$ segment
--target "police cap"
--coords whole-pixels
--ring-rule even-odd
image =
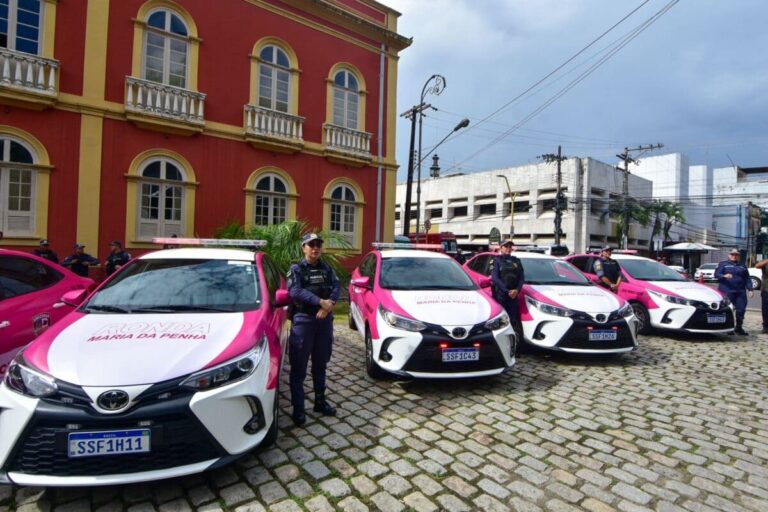
[[[308,233],[303,236],[301,244],[303,246],[313,241],[318,241],[323,244],[323,240],[318,234],[314,233]]]
[[[39,244],[40,246],[49,245],[49,241],[46,239],[42,239],[44,240],[40,240]]]
[[[613,248],[609,245],[605,245],[607,246],[603,246],[601,250],[603,251],[601,252],[612,252],[613,250]]]
[[[80,249],[85,248],[85,245],[79,243],[75,243],[73,248],[76,249]]]

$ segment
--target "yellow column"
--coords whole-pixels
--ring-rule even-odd
[[[77,241],[86,245],[91,253],[97,253],[99,248],[98,230],[99,224],[100,190],[103,126],[103,112],[83,112],[81,116],[78,180],[77,233]],[[109,0],[88,0],[86,26],[83,81],[83,98],[91,103],[103,103],[104,97],[106,74],[106,56],[109,8]]]

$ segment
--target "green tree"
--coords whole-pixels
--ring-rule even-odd
[[[236,239],[263,240],[268,244],[261,250],[269,255],[283,275],[287,274],[291,264],[301,260],[304,256],[301,244],[301,240],[304,234],[310,232],[317,232],[324,240],[326,249],[323,253],[322,259],[331,266],[337,274],[340,280],[345,283],[348,279],[350,273],[340,264],[343,260],[350,256],[352,247],[344,237],[336,233],[310,228],[306,221],[286,221],[279,224],[263,226],[247,226],[234,222],[217,230],[217,238]]]
[[[640,202],[631,197],[627,199],[626,206],[628,214],[629,223],[636,222],[645,228],[650,220],[650,214],[645,203]],[[615,232],[614,234],[618,240],[622,240],[624,225],[624,204],[622,200],[610,203],[608,213],[616,221]]]
[[[685,218],[681,204],[664,201],[662,209],[663,217],[662,233],[665,241],[671,240],[669,233],[672,226],[676,223],[680,223],[685,222]]]

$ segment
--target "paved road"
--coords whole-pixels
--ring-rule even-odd
[[[294,428],[284,413],[277,446],[245,458],[233,466],[210,474],[149,484],[88,489],[41,489],[0,486],[0,512],[41,510],[66,511],[249,511],[399,510],[644,511],[768,511],[768,337],[645,337],[638,352],[616,358],[570,357],[533,353],[522,354],[516,367],[505,375],[483,380],[427,382],[370,381],[362,371],[363,345],[346,327],[337,326],[338,341],[331,368],[332,395],[339,407],[339,418],[310,417],[306,428]],[[758,314],[749,312],[748,327],[756,327]],[[283,413],[289,412],[287,396],[282,396]]]

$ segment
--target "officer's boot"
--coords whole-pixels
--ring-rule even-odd
[[[743,329],[743,320],[741,320],[736,322],[736,327],[734,331],[736,334],[743,335],[748,335],[749,333]]]
[[[336,416],[336,408],[332,406],[326,401],[325,396],[325,390],[320,391],[315,391],[315,399],[314,406],[313,410],[322,414],[326,416]]]
[[[294,407],[291,417],[295,425],[301,427],[306,423],[306,418],[305,411],[303,407]]]

